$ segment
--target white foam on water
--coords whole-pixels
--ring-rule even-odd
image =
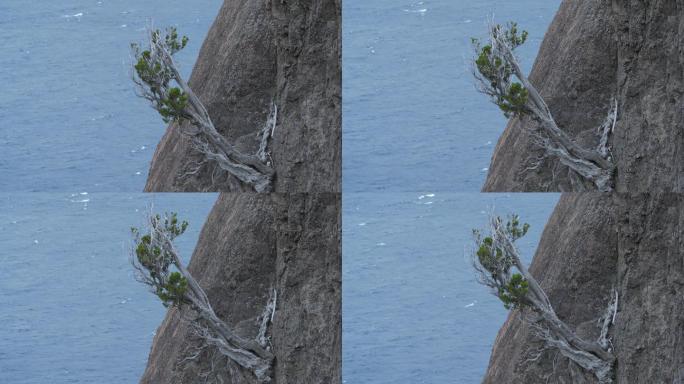
[[[61,17],[68,19],[75,18],[80,21],[80,18],[84,15],[83,12],[81,12],[71,15],[64,15]]]
[[[415,13],[423,15],[424,14],[428,11],[426,8],[424,8],[422,9],[412,10],[408,9],[404,9],[405,12],[410,13]]]

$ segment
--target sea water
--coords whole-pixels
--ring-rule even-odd
[[[189,75],[202,43],[221,5],[222,0],[195,0],[191,2],[176,0],[30,0],[1,0],[0,5],[0,29],[2,36],[0,63],[0,149],[0,191],[74,192],[119,191],[137,192],[143,189],[153,153],[167,126],[146,101],[137,97],[131,77],[130,42],[144,42],[147,27],[162,28],[177,26],[179,32],[191,38],[188,47],[176,56],[183,74]]]
[[[216,198],[215,194],[139,194],[78,192],[71,194],[0,194],[0,383],[16,384],[117,383],[136,383],[144,369],[155,332],[167,311],[146,286],[136,281],[129,257],[131,242],[130,227],[143,225],[150,208],[156,212],[175,211],[190,224],[185,234],[178,238],[177,244],[185,260],[189,260],[204,222]]]
[[[475,1],[453,0],[400,1],[392,0],[343,0],[343,177],[345,191],[354,192],[382,191],[479,191],[484,181],[496,143],[506,124],[506,119],[487,97],[476,90],[471,61],[475,54],[470,39],[486,37],[488,19],[500,23],[515,21],[530,34],[528,42],[517,50],[524,70],[530,70],[542,39],[559,5],[560,0],[529,0],[519,1],[481,0]]]
[[[528,234],[517,242],[524,262],[530,263],[545,224],[558,198],[558,194],[462,194],[431,192],[420,193],[344,194],[343,202],[343,381],[347,384],[479,383],[485,372],[494,340],[507,315],[502,303],[484,286],[478,283],[471,256],[473,248],[472,230],[485,227],[490,214],[506,215],[516,213],[531,226]]]

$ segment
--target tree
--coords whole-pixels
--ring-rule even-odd
[[[251,371],[260,383],[270,383],[274,360],[274,356],[270,349],[269,327],[276,309],[277,293],[274,291],[261,317],[259,332],[254,340],[246,339],[238,335],[222,320],[215,313],[205,292],[183,264],[174,245],[174,239],[184,233],[188,225],[187,221],[179,221],[175,213],[170,213],[163,216],[151,214],[148,219],[148,227],[143,234],[139,228],[132,228],[134,243],[131,252],[131,261],[136,271],[136,279],[149,286],[166,307],[174,306],[180,308],[187,307],[196,315],[190,322],[195,334],[202,342],[200,349],[215,348],[221,355],[245,369]],[[195,354],[192,358],[196,358],[200,354]]]
[[[521,223],[517,215],[512,215],[505,221],[496,215],[490,218],[488,233],[484,234],[478,230],[474,230],[475,250],[473,254],[473,264],[479,275],[480,282],[492,289],[494,294],[501,300],[506,308],[519,311],[523,320],[530,326],[534,334],[544,342],[545,346],[538,352],[537,359],[546,349],[554,349],[597,378],[600,383],[611,383],[614,375],[613,369],[615,358],[612,352],[612,344],[608,335],[610,327],[614,322],[617,311],[618,297],[616,291],[600,321],[601,326],[600,335],[597,341],[588,341],[581,338],[565,323],[557,315],[544,291],[522,262],[514,242],[527,234],[530,225]]]
[[[267,122],[258,132],[259,147],[256,154],[245,154],[240,152],[217,131],[204,105],[181,76],[173,56],[187,45],[189,39],[185,36],[179,38],[176,28],[170,27],[163,36],[161,30],[150,30],[149,35],[149,46],[145,48],[136,43],[130,44],[134,59],[132,76],[140,97],[147,99],[165,122],[178,122],[182,134],[189,137],[194,148],[202,155],[202,159],[194,169],[185,174],[196,174],[207,162],[214,162],[221,170],[234,176],[243,183],[248,185],[258,192],[270,192],[272,188],[272,180],[275,173],[270,163],[268,148],[269,140],[272,136],[277,122],[277,106],[273,104]],[[187,120],[190,124],[179,124]]]
[[[505,27],[497,24],[489,26],[489,37],[485,44],[478,39],[471,39],[477,55],[474,60],[474,74],[481,92],[490,97],[491,101],[501,109],[507,118],[529,116],[538,123],[536,127],[529,129],[534,143],[544,150],[545,155],[532,161],[532,165],[525,170],[537,169],[546,156],[556,156],[561,163],[570,168],[576,190],[585,190],[585,181],[589,182],[592,189],[607,193],[613,189],[615,168],[611,156],[609,145],[609,136],[614,130],[618,114],[617,98],[612,101],[606,120],[598,127],[599,138],[596,149],[587,149],[582,147],[566,134],[557,124],[549,108],[540,94],[524,74],[514,53],[515,49],[526,42],[528,35],[527,31],[519,31],[517,24],[512,22]]]

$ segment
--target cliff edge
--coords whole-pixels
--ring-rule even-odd
[[[218,316],[235,329],[240,336],[253,339],[259,330],[258,320],[274,288],[278,294],[271,332],[275,363],[272,383],[309,383],[332,384],[341,383],[341,278],[340,203],[339,194],[304,195],[252,194],[221,194],[203,227],[189,266],[190,271],[206,292]],[[255,377],[248,371],[230,370],[206,350],[195,361],[182,361],[194,352],[198,342],[191,334],[187,319],[190,311],[171,308],[157,332],[141,383],[204,383],[201,375],[211,371],[234,383],[256,383]]]
[[[548,295],[559,317],[575,329],[579,336],[588,339],[597,339],[599,334],[598,320],[609,302],[613,286],[619,295],[618,311],[610,335],[616,360],[614,383],[684,383],[684,259],[684,242],[681,235],[684,231],[684,196],[677,194],[668,194],[633,196],[590,194],[564,194],[545,228],[530,269]],[[594,376],[582,375],[581,369],[570,369],[568,360],[551,349],[541,354],[539,359],[530,360],[544,344],[531,333],[529,326],[522,321],[518,310],[513,310],[498,334],[483,383],[594,383]]]
[[[257,133],[265,125],[273,102],[278,108],[277,124],[269,147],[275,172],[274,191],[285,193],[308,192],[341,192],[341,170],[341,12],[339,0],[298,1],[238,0],[225,1],[201,48],[197,62],[188,83],[206,107],[218,131],[239,149],[254,154],[258,146]],[[188,139],[182,136],[178,125],[172,122],[157,147],[153,157],[145,188],[145,192],[204,191],[241,191],[245,189],[233,176],[214,177],[212,165],[205,166],[196,174],[187,174],[199,160]]]

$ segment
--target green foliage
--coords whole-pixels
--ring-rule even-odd
[[[478,38],[470,39],[477,52],[477,56],[475,60],[475,65],[482,78],[489,83],[497,106],[501,109],[506,117],[517,116],[527,113],[528,91],[519,83],[510,81],[513,71],[512,66],[500,52],[493,52],[492,42],[483,46]],[[519,32],[517,23],[510,22],[505,30],[502,25],[497,25],[492,28],[493,38],[503,37],[503,41],[513,50],[527,41],[528,31]]]
[[[530,225],[527,223],[521,224],[518,215],[512,214],[506,224],[506,231],[511,237],[513,241],[517,240],[525,236],[529,229]]]
[[[184,233],[188,226],[188,222],[179,220],[177,214],[172,212],[164,215],[156,215],[150,218],[153,230],[148,234],[141,235],[139,228],[131,228],[135,244],[134,248],[135,258],[138,264],[147,276],[145,282],[153,287],[153,291],[161,300],[165,306],[174,305],[179,305],[185,302],[184,295],[187,290],[187,280],[178,272],[171,270],[175,260],[169,245],[173,240]]]
[[[506,284],[499,288],[499,292],[498,296],[503,303],[506,309],[511,309],[522,308],[526,305],[526,301],[525,297],[528,292],[528,282],[520,273],[514,273]]]
[[[524,30],[521,33],[518,29],[517,23],[513,22],[508,22],[508,29],[504,29],[500,24],[495,27],[498,33],[503,33],[505,41],[514,49],[518,47],[525,43],[528,37],[528,32]]]
[[[173,120],[179,120],[184,115],[183,110],[187,107],[188,99],[188,95],[179,88],[175,87],[169,88],[168,97],[161,99],[158,111],[165,123],[168,123]]]
[[[179,36],[175,27],[170,27],[166,29],[166,34],[164,37],[164,45],[172,56],[174,54],[185,48],[187,44],[188,40],[187,36],[183,36],[180,40],[178,38]],[[157,43],[161,37],[161,32],[158,30],[154,30],[151,37],[153,43]]]
[[[482,272],[488,275],[486,284],[496,289],[497,295],[507,309],[524,307],[526,301],[525,297],[528,291],[528,283],[520,273],[511,273],[511,269],[514,265],[514,256],[506,245],[507,243],[514,242],[526,235],[529,229],[529,224],[521,222],[518,216],[514,214],[509,216],[505,224],[499,216],[492,219],[494,225],[500,230],[494,230],[490,236],[484,236],[477,230],[473,230],[477,246],[476,255]]]
[[[160,30],[151,31],[151,42],[153,46],[143,50],[136,42],[130,45],[135,58],[134,70],[142,86],[147,88],[155,108],[160,114],[163,120],[167,123],[184,119],[187,114],[184,111],[188,104],[188,95],[178,87],[169,87],[171,81],[175,79],[176,73],[161,53],[155,51],[160,49],[166,51],[171,57],[184,48],[188,44],[188,39],[185,35],[180,38],[175,27],[169,27],[163,37]]]
[[[494,246],[492,237],[484,237],[480,243],[476,254],[478,258],[478,261],[483,268],[495,277],[502,273],[506,274],[512,265],[512,261],[504,259],[504,254],[502,249],[498,246]]]
[[[184,233],[188,226],[188,222],[184,220],[179,222],[176,212],[173,212],[165,214],[164,219],[164,230],[171,235],[172,240],[177,237]],[[157,220],[160,220],[160,215],[156,215]]]
[[[519,82],[513,82],[509,87],[507,93],[501,95],[498,99],[496,104],[503,112],[507,118],[520,115],[527,111],[526,105],[528,100],[528,91]]]
[[[145,235],[140,237],[139,241],[135,250],[136,256],[139,263],[148,270],[152,270],[156,269],[156,266],[161,257],[161,249],[159,246],[151,244],[151,235]],[[168,269],[169,261],[161,268],[164,270]]]
[[[188,288],[188,280],[178,272],[172,272],[168,277],[165,283],[162,284],[157,287],[156,294],[161,300],[165,307],[172,306],[179,306],[184,303],[188,303],[184,296]]]

